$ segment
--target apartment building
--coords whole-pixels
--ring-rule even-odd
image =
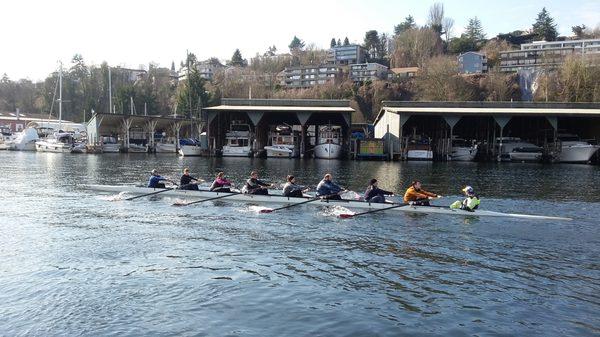
[[[335,65],[328,64],[326,65],[321,65],[299,66],[286,68],[284,71],[284,85],[288,88],[306,88],[335,81],[340,75],[340,68]]]
[[[560,65],[564,62],[565,58],[571,55],[579,55],[600,54],[600,39],[587,39],[585,40],[575,40],[547,42],[544,41],[522,44],[520,50],[510,51],[505,51],[500,54],[500,71],[507,72],[512,72],[524,69],[533,69],[541,67],[555,67]]]
[[[374,81],[372,80],[385,79],[388,73],[388,69],[386,66],[376,63],[362,63],[360,64],[354,64],[350,65],[350,78],[355,82]]]
[[[354,64],[365,63],[367,54],[365,49],[361,46],[356,44],[352,44],[345,46],[336,46],[330,49],[328,53],[326,61],[328,64],[343,65],[349,65]]]

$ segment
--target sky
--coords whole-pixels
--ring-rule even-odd
[[[428,9],[435,1],[444,4],[446,16],[455,19],[454,36],[460,35],[470,18],[478,16],[488,37],[518,29],[530,28],[540,10],[545,6],[556,21],[560,35],[571,35],[571,26],[581,24],[595,28],[600,22],[600,0],[505,0],[501,1],[419,0],[346,0],[309,0],[297,1],[257,0],[253,1],[235,0],[208,1],[178,0],[161,1],[155,0],[53,0],[9,0],[0,2],[0,75],[5,73],[13,80],[27,78],[34,81],[43,79],[58,68],[59,60],[68,66],[74,54],[81,54],[87,64],[99,64],[105,61],[110,65],[136,68],[153,62],[168,68],[173,60],[177,64],[185,58],[186,50],[195,53],[199,59],[217,57],[223,61],[229,59],[237,47],[246,59],[265,52],[269,46],[275,45],[279,52],[285,52],[294,35],[317,47],[328,48],[332,37],[343,39],[347,36],[351,42],[361,43],[366,31],[373,29],[392,34],[394,26],[410,14],[421,24],[426,24]]]

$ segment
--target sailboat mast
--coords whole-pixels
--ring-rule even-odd
[[[109,113],[113,113],[112,102],[112,95],[111,76],[111,69],[109,65],[108,67],[108,84],[109,102]]]
[[[59,123],[58,132],[60,132],[62,128],[62,62],[60,62],[59,73]]]
[[[190,67],[190,60],[189,53],[186,49],[187,61],[187,76],[188,96],[188,105],[190,116],[190,138],[193,138],[193,119],[191,103],[191,88]]]

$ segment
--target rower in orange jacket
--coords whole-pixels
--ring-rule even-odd
[[[405,203],[411,203],[414,205],[429,206],[429,200],[435,198],[441,198],[442,196],[437,194],[426,191],[421,188],[421,181],[413,181],[410,186],[406,191],[403,199]]]

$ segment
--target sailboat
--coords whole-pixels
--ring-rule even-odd
[[[53,134],[43,139],[36,141],[35,144],[36,151],[41,152],[49,152],[70,153],[74,145],[74,139],[71,134],[66,132],[62,132],[62,67],[62,63],[60,63],[59,74],[59,96],[58,100],[59,104],[59,119],[58,130]]]

